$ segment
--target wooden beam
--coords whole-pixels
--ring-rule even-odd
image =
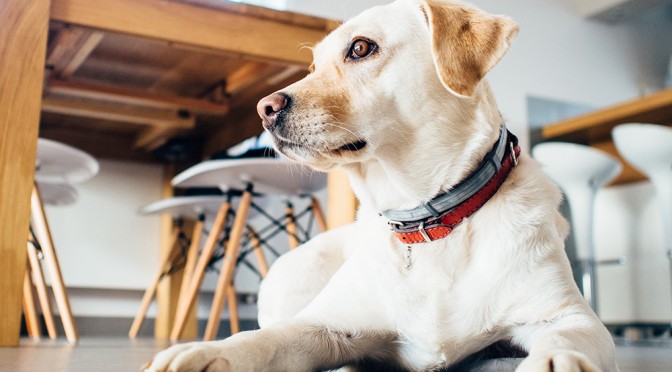
[[[45,89],[45,93],[78,98],[105,101],[113,103],[142,106],[150,108],[166,109],[170,109],[178,111],[187,111],[191,113],[214,115],[225,115],[229,109],[227,104],[210,102],[210,101],[200,99],[153,93],[143,90],[107,86],[95,84],[77,83],[66,81],[51,79]]]
[[[0,211],[0,346],[18,346],[21,321],[22,290],[26,266],[26,235],[28,230],[31,194],[33,183],[40,110],[41,89],[43,81],[48,28],[50,0],[5,0],[0,2],[0,75],[0,197],[1,205]]]
[[[249,62],[244,65],[229,75],[226,80],[226,92],[229,94],[234,95],[243,90],[263,80],[267,79],[281,71],[282,67],[256,62]]]
[[[90,118],[124,122],[142,125],[148,125],[182,129],[189,129],[195,127],[195,121],[194,117],[182,117],[176,110],[146,109],[134,107],[119,107],[119,105],[112,105],[94,101],[75,100],[67,99],[55,96],[45,96],[42,103],[42,110],[46,112],[86,117]]]
[[[87,29],[76,27],[64,27],[58,33],[47,58],[47,65],[53,66],[53,75],[65,78],[72,76],[104,38],[104,33]]]
[[[51,15],[53,20],[102,30],[122,33],[161,40],[256,57],[268,60],[307,66],[312,60],[312,53],[302,45],[318,43],[324,36],[327,31],[242,14],[176,2],[157,0],[53,0]]]
[[[141,132],[137,137],[135,141],[134,147],[137,149],[143,149],[147,151],[152,151],[159,147],[166,142],[167,142],[170,137],[175,134],[175,130],[170,128],[160,127],[148,127]]]

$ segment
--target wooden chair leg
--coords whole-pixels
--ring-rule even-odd
[[[235,334],[240,332],[240,326],[238,314],[237,299],[233,283],[231,283],[227,291],[228,308],[229,310],[231,335]]]
[[[179,305],[175,319],[175,323],[171,332],[170,339],[174,341],[178,340],[181,336],[184,330],[191,308],[195,302],[208,265],[217,245],[218,238],[226,222],[226,218],[229,212],[231,204],[227,202],[222,204],[218,212],[214,222],[195,267],[193,273],[189,279],[189,284],[185,295],[180,297]]]
[[[204,340],[213,340],[216,336],[221,318],[221,313],[233,275],[234,270],[240,247],[241,240],[245,229],[252,199],[252,193],[248,190],[243,193],[233,226],[231,232],[227,247],[214,297],[210,315],[205,331]]]
[[[57,339],[57,334],[54,317],[51,307],[51,301],[44,277],[35,246],[30,242],[28,242],[27,247],[28,258],[34,284],[35,284],[37,295],[49,338],[53,340]]]
[[[286,230],[288,234],[289,245],[290,251],[296,248],[300,245],[297,236],[297,230],[295,217],[293,208],[292,204],[288,202],[285,212],[287,217],[286,218]]]
[[[262,279],[264,279],[269,271],[269,267],[262,247],[258,237],[253,229],[249,227],[248,233],[258,265],[259,272],[261,275]]]
[[[53,289],[56,302],[68,341],[72,343],[76,343],[79,337],[72,313],[66,287],[63,281],[59,264],[56,254],[39,190],[34,186],[31,201],[31,213],[33,225],[37,235],[44,256],[44,260],[51,277],[51,284]]]
[[[311,197],[311,209],[320,232],[324,232],[327,231],[327,225],[325,217],[323,211],[319,202],[316,197]]]
[[[191,279],[194,273],[197,262],[199,249],[201,243],[204,225],[203,221],[200,220],[195,222],[193,231],[191,237],[191,243],[188,251],[178,298],[178,309],[182,306],[189,306],[189,314],[195,307],[197,302],[196,300],[191,302],[187,300],[187,295]]]
[[[169,253],[162,259],[150,285],[144,293],[139,312],[136,315],[130,329],[128,334],[129,338],[136,338],[144,320],[149,307],[156,293],[157,288],[165,272],[176,259],[180,252],[178,239],[179,235],[179,230],[176,228],[171,238],[172,243],[172,247]]]
[[[23,304],[25,321],[27,330],[30,337],[35,340],[39,340],[41,336],[40,324],[38,319],[34,295],[33,292],[33,285],[30,277],[29,268],[27,268],[24,276],[23,295]]]

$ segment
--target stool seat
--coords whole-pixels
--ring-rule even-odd
[[[225,191],[231,188],[238,189],[245,189],[247,183],[253,183],[255,192],[266,194],[287,195],[299,195],[312,193],[325,188],[327,181],[325,173],[318,172],[306,167],[275,158],[248,158],[246,159],[233,159],[205,161],[194,166],[177,175],[172,181],[172,185],[179,188],[198,187],[218,187]]]
[[[533,150],[533,157],[545,166],[544,170],[562,189],[577,184],[582,186],[587,185],[596,189],[607,184],[616,178],[621,171],[622,167],[617,159],[597,149],[579,144],[556,142],[538,144]]]
[[[665,225],[669,227],[667,232],[668,248],[672,249],[672,128],[660,125],[633,123],[620,125],[613,129],[612,133],[615,144],[620,154],[630,163],[650,178],[662,207]]]
[[[600,150],[587,146],[569,143],[549,142],[536,145],[533,150],[533,157],[543,165],[543,169],[550,177],[563,191],[570,206],[571,224],[575,241],[576,257],[574,265],[580,268],[580,277],[577,281],[586,300],[597,314],[597,286],[595,252],[593,237],[593,228],[595,195],[598,189],[615,179],[621,171],[622,166],[616,159]]]
[[[42,138],[38,139],[35,177],[36,181],[42,183],[66,183],[75,184],[84,182],[95,176],[99,170],[99,163],[90,155],[80,150],[62,143]]]
[[[36,182],[41,195],[43,203],[47,205],[62,206],[70,205],[76,202],[79,196],[77,190],[71,185],[63,183],[50,183]]]

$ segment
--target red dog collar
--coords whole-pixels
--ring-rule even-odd
[[[499,189],[517,163],[521,151],[515,136],[503,128],[501,137],[493,150],[489,153],[481,167],[465,180],[469,180],[478,175],[486,163],[492,164],[492,157],[497,153],[497,148],[504,138],[504,153],[501,159],[501,165],[487,182],[468,198],[444,211],[433,208],[431,202],[426,204],[422,207],[431,210],[433,215],[429,218],[407,222],[390,221],[390,226],[400,241],[405,244],[412,244],[429,242],[441,239],[450,234],[457,225],[480,209]],[[450,193],[461,188],[459,184],[449,192],[434,199],[447,199],[451,197]],[[392,214],[403,215],[403,213],[414,213],[410,211],[387,211],[383,214],[387,216]]]

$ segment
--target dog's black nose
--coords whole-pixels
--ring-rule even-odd
[[[262,120],[264,128],[270,129],[277,124],[277,118],[279,113],[288,108],[290,100],[289,96],[280,92],[276,92],[260,100],[257,106],[258,113]]]

